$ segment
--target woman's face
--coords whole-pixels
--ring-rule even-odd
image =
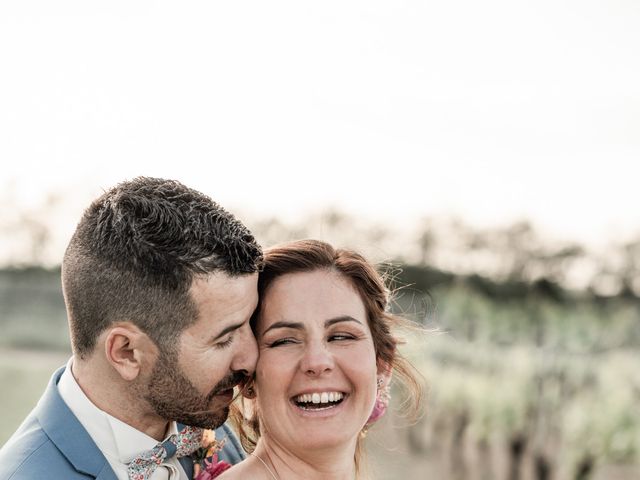
[[[261,423],[261,434],[291,450],[340,446],[356,442],[359,433],[369,417],[375,401],[377,372],[375,351],[363,303],[358,294],[344,277],[334,271],[317,270],[310,272],[286,274],[276,279],[268,288],[262,302],[262,309],[256,330],[259,349],[255,387]]]

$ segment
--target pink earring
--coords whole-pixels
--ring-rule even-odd
[[[377,383],[377,392],[375,404],[369,418],[366,423],[368,425],[373,424],[383,416],[387,410],[390,398],[390,390],[388,382],[385,386],[385,380],[382,378],[378,378]]]

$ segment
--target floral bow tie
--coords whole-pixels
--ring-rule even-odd
[[[130,480],[145,480],[149,479],[158,466],[167,459],[174,456],[181,457],[189,455],[196,450],[201,447],[201,440],[203,432],[202,428],[190,427],[186,427],[177,434],[173,434],[165,441],[156,445],[153,449],[147,451],[134,458],[128,465],[128,475]]]

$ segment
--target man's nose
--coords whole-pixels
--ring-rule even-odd
[[[306,346],[300,365],[301,370],[306,374],[312,376],[318,376],[325,372],[330,371],[334,368],[334,357],[323,342],[311,342]]]
[[[238,332],[239,335],[237,347],[237,352],[231,366],[232,370],[243,372],[247,375],[251,375],[255,370],[258,357],[258,350],[256,340],[250,327],[248,325],[241,328]]]

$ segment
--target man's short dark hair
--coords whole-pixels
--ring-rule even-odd
[[[235,276],[257,272],[262,264],[262,251],[249,230],[239,221],[207,196],[176,181],[145,177],[140,177],[119,184],[95,200],[84,213],[66,250],[62,266],[62,278],[74,352],[82,357],[92,352],[98,336],[113,322],[130,321],[139,327],[162,348],[170,346],[184,329],[196,320],[197,312],[189,292],[194,277],[215,272]]]

